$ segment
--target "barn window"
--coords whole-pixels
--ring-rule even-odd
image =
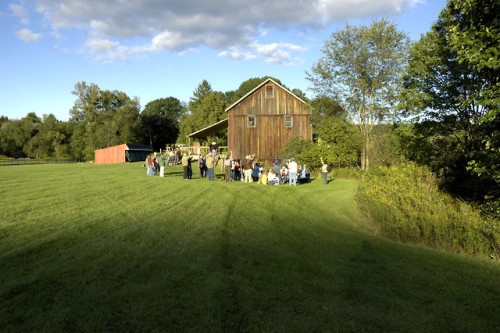
[[[247,116],[247,127],[251,128],[255,128],[256,126],[256,121],[255,116]]]
[[[293,119],[291,115],[285,115],[284,122],[285,127],[290,128],[293,126]]]
[[[265,98],[274,98],[274,86],[272,85],[267,85],[265,88]]]

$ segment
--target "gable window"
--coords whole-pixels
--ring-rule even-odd
[[[265,98],[274,98],[274,86],[272,85],[269,85],[265,86]]]
[[[255,128],[256,126],[256,121],[255,116],[247,116],[247,127],[251,128]]]
[[[291,115],[285,115],[284,122],[285,127],[290,128],[293,126],[293,119]]]

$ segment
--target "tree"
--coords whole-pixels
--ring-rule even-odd
[[[319,166],[319,157],[323,158],[324,162],[332,166],[339,167],[349,167],[358,165],[359,156],[359,152],[362,145],[362,138],[360,134],[353,125],[342,118],[336,117],[326,118],[317,131],[317,143],[316,147],[317,151],[317,157],[315,164]]]
[[[125,143],[135,142],[140,138],[141,124],[139,114],[139,103],[137,98],[131,99],[123,92],[117,91],[100,90],[97,85],[83,82],[76,84],[73,93],[77,98],[71,112],[71,117],[70,121],[74,126],[74,130],[71,140],[71,144],[75,157],[90,160],[94,159],[94,150]]]
[[[165,148],[166,144],[175,143],[179,134],[179,123],[181,116],[185,113],[187,108],[185,104],[181,102],[176,98],[172,97],[158,99],[150,102],[149,102],[141,113],[141,119],[143,127],[144,141],[150,143],[153,147],[155,151]]]
[[[292,93],[301,99],[305,102],[309,102],[309,99],[307,98],[305,93],[301,90],[297,88],[295,88],[291,90]]]
[[[352,124],[348,123],[345,119],[336,117],[337,118],[326,118],[322,125],[316,132],[317,140],[315,142],[299,137],[292,137],[288,140],[280,154],[281,157],[286,158],[295,157],[301,163],[309,165],[311,168],[320,167],[320,157],[329,165],[337,167],[348,167],[357,165],[359,157],[359,152],[362,140],[361,135]]]
[[[396,97],[402,82],[401,78],[409,45],[409,39],[406,34],[398,30],[394,24],[383,19],[374,22],[369,26],[355,27],[347,24],[345,28],[332,34],[330,39],[326,41],[322,50],[323,56],[313,67],[311,72],[307,72],[307,77],[313,85],[312,90],[318,93],[333,97],[339,100],[345,109],[350,120],[357,126],[363,137],[363,143],[361,157],[361,165],[363,170],[368,170],[370,157],[369,150],[373,126],[380,121],[387,119],[396,120],[395,109]]]
[[[499,154],[493,143],[498,132],[497,112],[499,104],[498,93],[498,82],[500,75],[498,68],[498,54],[495,61],[485,60],[479,53],[484,52],[488,54],[498,52],[498,32],[495,52],[491,51],[491,43],[489,31],[499,31],[496,12],[487,14],[499,5],[491,1],[457,1],[451,0],[442,12],[430,31],[414,44],[410,52],[409,63],[405,77],[404,90],[401,96],[401,105],[410,114],[416,115],[413,125],[404,127],[402,142],[406,148],[404,152],[407,156],[430,166],[442,175],[444,187],[450,192],[461,197],[476,201],[481,199],[494,188],[500,194],[493,175],[500,159],[496,162],[490,157]],[[482,175],[478,178],[471,171],[471,164],[477,167],[476,171]],[[468,38],[477,39],[471,44]],[[486,39],[479,41],[482,35]],[[485,29],[484,34],[478,31]],[[491,170],[493,174],[484,171]]]
[[[281,85],[281,80],[268,76],[260,78],[251,78],[241,83],[238,89],[235,91],[225,92],[226,98],[227,105],[231,105],[243,97],[265,81],[270,78]]]
[[[183,142],[187,141],[187,135],[222,120],[227,117],[225,110],[226,107],[225,96],[222,92],[214,92],[209,84],[205,79],[192,94],[194,95],[189,102],[189,113],[187,113],[181,118],[179,140]],[[221,136],[210,138],[210,140],[214,140],[220,142],[225,142],[227,139],[227,134]]]
[[[487,113],[481,118],[477,124],[480,140],[480,146],[474,157],[469,163],[469,170],[478,176],[481,183],[487,182],[493,185],[480,192],[484,195],[489,210],[500,217],[500,96],[500,22],[497,17],[500,10],[500,3],[496,0],[467,0],[463,1],[450,0],[440,16],[443,23],[447,28],[447,35],[449,42],[449,46],[457,55],[458,62],[468,64],[477,71],[478,75],[483,79],[480,93],[474,96],[476,103],[485,107]]]
[[[312,111],[312,119],[313,133],[316,133],[318,128],[320,128],[326,119],[341,118],[345,118],[346,112],[340,103],[336,100],[328,96],[324,95],[318,96],[310,102]]]
[[[20,157],[25,156],[23,149],[26,144],[38,131],[41,121],[36,115],[35,113],[28,113],[27,116],[19,120],[13,120],[5,121],[0,128],[0,146],[2,153],[12,157]]]
[[[23,150],[28,156],[39,158],[58,158],[69,157],[69,146],[66,138],[70,136],[70,133],[65,132],[65,126],[60,123],[52,113],[48,115],[43,115],[42,122],[38,127],[38,132],[24,145]]]

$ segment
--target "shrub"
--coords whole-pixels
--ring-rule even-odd
[[[479,212],[465,202],[455,199],[450,196],[439,191],[434,176],[428,169],[418,166],[414,163],[407,163],[399,166],[381,167],[374,169],[365,175],[359,186],[357,194],[357,202],[362,211],[366,212],[378,227],[383,235],[389,238],[405,242],[424,243],[437,248],[441,248],[455,252],[463,252],[475,255],[482,253],[497,257],[500,253],[498,220],[486,219],[482,218]]]

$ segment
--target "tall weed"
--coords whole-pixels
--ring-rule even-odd
[[[362,211],[366,212],[378,227],[384,236],[404,242],[421,243],[455,252],[463,252],[475,255],[480,254],[486,254],[496,257],[500,256],[500,233],[498,220],[484,219],[477,210],[466,203],[439,191],[436,184],[434,176],[429,170],[414,163],[406,163],[398,166],[380,167],[367,173],[360,183],[357,194],[357,202]]]

